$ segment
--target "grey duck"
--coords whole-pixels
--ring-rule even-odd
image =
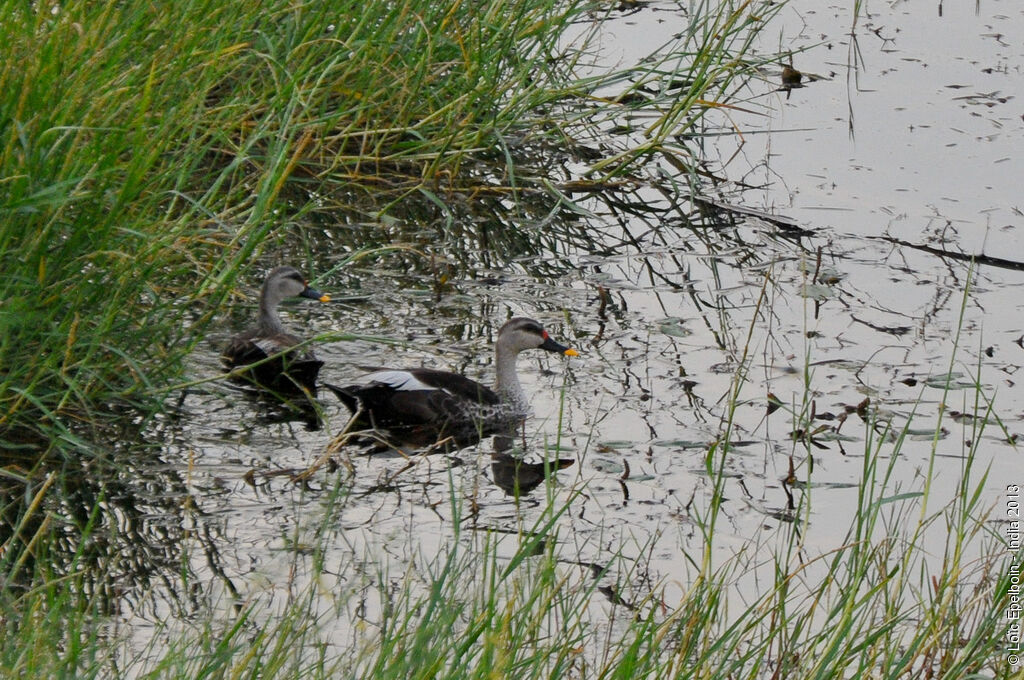
[[[461,449],[494,434],[509,434],[529,413],[528,400],[516,373],[516,358],[522,350],[539,349],[568,356],[577,356],[578,352],[554,341],[540,323],[532,319],[517,316],[500,327],[495,345],[495,384],[493,389],[456,373],[428,368],[397,369],[369,368],[361,383],[342,387],[326,384],[354,415],[356,428],[376,430],[388,444],[421,447],[447,443]]]
[[[292,266],[281,266],[269,273],[262,287],[259,306],[259,316],[256,325],[232,338],[223,351],[222,359],[228,370],[250,366],[242,375],[257,385],[282,394],[300,393],[304,390],[315,392],[317,376],[323,363],[308,349],[291,349],[302,342],[301,338],[285,330],[277,313],[277,307],[284,298],[295,296],[326,302],[330,297],[310,287],[300,272]]]

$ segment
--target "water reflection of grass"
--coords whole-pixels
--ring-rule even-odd
[[[55,677],[60,669],[76,669],[75,677],[107,677],[112,663],[125,675],[142,677],[461,678],[526,677],[716,678],[837,677],[1011,677],[1003,639],[1011,578],[1001,540],[990,530],[991,511],[972,449],[962,463],[962,481],[955,499],[939,508],[931,498],[931,470],[910,487],[899,482],[903,435],[869,419],[863,426],[865,440],[856,514],[845,518],[830,517],[826,497],[803,492],[794,514],[806,520],[847,526],[843,540],[819,554],[803,541],[802,521],[780,523],[775,534],[734,549],[728,559],[713,548],[722,538],[723,461],[729,448],[712,446],[705,454],[713,491],[691,503],[685,523],[665,522],[657,536],[658,547],[622,536],[602,535],[606,562],[582,561],[562,522],[576,510],[585,485],[540,490],[541,504],[520,515],[512,530],[478,521],[470,487],[452,470],[443,475],[450,491],[446,522],[451,531],[436,551],[421,543],[426,537],[421,527],[406,525],[411,552],[398,560],[374,540],[360,544],[353,529],[341,529],[356,506],[345,476],[327,475],[320,519],[288,538],[294,556],[291,576],[237,603],[225,593],[227,608],[207,607],[156,632],[145,649],[122,649],[95,628],[94,611],[78,602],[76,574],[22,594],[23,620],[9,625],[7,665],[24,676]],[[702,535],[703,553],[678,553],[670,575],[650,562],[667,544],[679,550],[694,527]],[[202,547],[198,537],[184,538],[183,552]]]
[[[551,542],[463,532],[439,558],[417,556],[419,571],[392,573],[369,556],[363,574],[324,562],[337,513],[326,512],[318,532],[295,539],[296,555],[312,555],[312,577],[285,584],[296,592],[269,618],[258,595],[235,615],[215,616],[197,574],[212,574],[229,594],[234,589],[217,552],[225,543],[195,511],[191,495],[223,492],[192,486],[191,467],[140,454],[109,441],[141,439],[140,421],[174,405],[159,403],[160,388],[178,381],[182,359],[211,322],[249,262],[281,251],[313,273],[327,271],[341,252],[404,241],[429,245],[469,273],[528,260],[531,273],[557,275],[572,265],[560,255],[635,245],[629,230],[597,239],[574,195],[605,192],[611,214],[644,212],[646,198],[616,190],[630,187],[632,162],[659,155],[694,177],[682,139],[707,108],[723,105],[742,63],[745,33],[771,15],[771,3],[710,3],[694,8],[689,34],[642,64],[582,80],[572,71],[594,46],[587,31],[572,45],[563,36],[592,18],[593,5],[572,2],[492,3],[490,13],[438,2],[248,5],[210,1],[156,5],[65,3],[46,13],[28,3],[5,16],[0,125],[7,139],[0,151],[0,256],[6,274],[0,286],[0,447],[3,451],[0,662],[6,675],[104,677],[113,675],[302,677],[530,674],[641,677],[690,670],[708,676],[798,666],[812,656],[833,661],[922,663],[934,651],[948,666],[984,662],[999,621],[985,617],[954,577],[965,573],[955,550],[931,583],[920,577],[924,556],[911,548],[897,562],[892,544],[866,535],[837,552],[830,565],[840,576],[806,576],[819,562],[799,563],[797,533],[784,547],[771,593],[745,613],[725,606],[730,580],[746,567],[739,559],[714,570],[710,558],[691,562],[692,590],[678,603],[632,585],[641,566],[613,559],[614,583],[577,575]],[[182,628],[151,636],[149,649],[119,652],[118,616],[144,606],[150,588],[165,594],[154,620],[169,611]],[[334,224],[340,211],[378,216],[400,201],[423,206],[424,234]],[[862,528],[907,517],[881,514],[901,505],[868,484]],[[977,496],[969,508],[948,508],[953,550],[970,543]],[[590,613],[598,595],[616,603],[614,637],[603,638]],[[623,133],[612,148],[604,132],[622,117],[653,112],[656,117]],[[921,637],[878,638],[869,623],[885,634],[908,618],[929,624]],[[543,536],[566,506],[553,504],[525,537]],[[346,607],[369,593],[381,605],[378,619]],[[599,170],[582,179],[552,163],[553,159]],[[331,626],[351,624],[350,637],[339,641]],[[712,513],[699,519],[713,543]],[[508,221],[490,220],[511,205]],[[402,216],[417,224],[415,206]]]

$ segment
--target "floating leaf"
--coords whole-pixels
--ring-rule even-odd
[[[600,447],[611,450],[620,449],[632,448],[636,446],[636,442],[628,440],[606,440],[598,443],[598,447]]]
[[[686,337],[692,334],[691,331],[687,330],[683,325],[685,321],[683,319],[675,317],[668,317],[657,322],[659,330],[664,334],[675,337]]]
[[[621,475],[625,470],[625,468],[621,462],[607,459],[596,459],[592,462],[592,466],[598,471],[611,474]]]
[[[845,275],[835,268],[828,266],[822,266],[817,273],[816,280],[821,284],[831,286],[836,284],[845,278]]]
[[[699,441],[679,439],[673,439],[671,440],[659,440],[652,443],[653,446],[689,449],[698,449],[707,447],[707,442],[703,441]]]
[[[802,293],[803,297],[813,300],[820,301],[824,301],[835,296],[835,289],[829,286],[818,284],[808,284],[803,287]]]
[[[860,440],[856,437],[843,434],[832,429],[829,429],[813,435],[815,439],[823,441],[832,441],[855,442]]]
[[[793,480],[787,483],[792,487],[797,489],[812,488],[836,489],[857,488],[859,484],[851,482],[806,482],[802,480]]]
[[[908,438],[913,441],[929,441],[936,438],[936,431],[933,429],[916,434],[908,434]],[[945,428],[941,428],[936,439],[942,440],[947,438],[950,432]]]
[[[949,373],[936,375],[927,377],[924,382],[929,387],[940,389],[969,389],[977,387],[977,384],[973,381],[964,377],[963,373],[957,372],[951,372]]]
[[[866,366],[866,362],[850,359],[838,359],[820,363],[827,365],[852,371],[860,371]]]

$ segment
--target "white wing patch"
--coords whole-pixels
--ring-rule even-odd
[[[275,341],[269,338],[264,338],[254,338],[251,342],[268,356],[275,354],[281,351],[282,347]]]
[[[437,390],[438,388],[419,381],[411,372],[399,370],[387,370],[373,373],[364,376],[365,382],[373,382],[385,384],[397,391],[430,391]]]

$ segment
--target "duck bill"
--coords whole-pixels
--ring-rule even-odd
[[[578,353],[575,349],[569,348],[558,343],[549,337],[547,337],[539,347],[539,348],[547,351],[561,354],[567,356],[578,356]]]
[[[308,287],[300,293],[301,297],[317,300],[321,302],[330,302],[330,296],[322,293],[315,289]]]

